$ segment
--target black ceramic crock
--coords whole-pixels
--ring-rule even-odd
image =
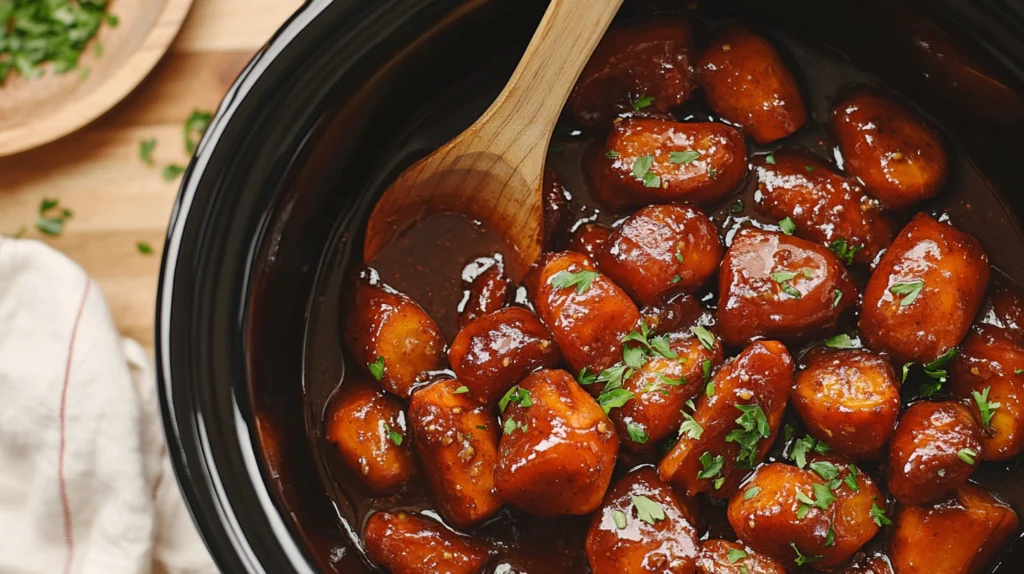
[[[330,263],[342,265],[359,256],[362,224],[377,196],[402,169],[469,125],[501,88],[546,7],[546,0],[311,0],[294,15],[246,68],[223,101],[185,176],[169,228],[160,284],[156,339],[162,413],[177,478],[199,530],[220,567],[227,572],[367,572],[341,524],[320,472],[308,428],[315,417],[303,395],[303,337],[316,275],[330,243],[338,255]],[[846,56],[925,109],[967,150],[973,164],[997,188],[1008,211],[1024,215],[1022,152],[1024,61],[1024,3],[1012,0],[909,0],[895,13],[894,2],[795,0],[783,2],[718,0],[700,8],[720,17],[736,18],[757,29],[783,34]],[[620,18],[687,10],[685,0],[627,0]],[[964,57],[965,76],[948,77],[912,58],[915,48],[941,61]],[[958,40],[955,53],[920,44],[930,31],[940,30]],[[1021,564],[1022,549],[1011,551],[1012,563]],[[1000,238],[981,237],[987,245]]]

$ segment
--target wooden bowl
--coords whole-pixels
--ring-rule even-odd
[[[167,50],[182,25],[193,0],[110,0],[109,11],[120,19],[116,28],[104,24],[82,54],[78,68],[63,74],[55,74],[47,69],[44,75],[31,81],[11,72],[0,91],[0,157],[24,151],[58,139],[86,125],[113,107],[141,83]],[[94,45],[98,40],[103,51],[98,55]],[[86,76],[81,71],[85,69],[90,70]]]

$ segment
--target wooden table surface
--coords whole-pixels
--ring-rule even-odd
[[[183,140],[183,124],[194,109],[214,111],[237,75],[262,44],[302,4],[302,0],[196,0],[177,40],[147,80],[115,108],[82,130],[52,144],[0,160],[0,234],[11,235],[24,225],[29,229],[25,237],[43,240],[81,264],[100,284],[120,331],[152,350],[157,283],[164,236],[180,179],[168,183],[161,178],[161,166],[167,163],[188,163]],[[74,213],[59,237],[47,237],[33,228],[43,198],[57,199]],[[150,138],[158,140],[153,156],[158,166],[150,168],[140,160],[139,141]],[[141,240],[153,246],[153,255],[142,255],[135,245]]]

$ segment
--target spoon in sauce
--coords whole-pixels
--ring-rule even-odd
[[[364,245],[364,259],[368,261],[410,225],[431,215],[443,213],[459,213],[483,221],[506,239],[518,264],[510,268],[524,270],[541,254],[543,210],[541,190],[546,153],[556,122],[572,88],[624,0],[551,0],[549,7],[513,75],[497,99],[474,124],[453,139],[407,169],[390,185],[376,205],[368,221]]]

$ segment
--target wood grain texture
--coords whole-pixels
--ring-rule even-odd
[[[480,119],[455,138],[405,171],[388,189],[375,207],[368,223],[364,246],[364,258],[369,260],[411,222],[436,213],[457,212],[482,220],[501,233],[511,244],[509,276],[517,281],[540,254],[543,212],[541,186],[546,153],[555,123],[576,80],[622,4],[622,0],[552,0],[523,57],[506,87]]]
[[[198,0],[178,39],[147,79],[115,108],[80,131],[43,147],[0,159],[0,234],[11,235],[24,224],[29,230],[25,237],[45,241],[81,264],[100,284],[120,331],[152,350],[157,279],[164,236],[180,180],[168,183],[161,178],[160,168],[168,162],[188,163],[183,140],[183,122],[194,109],[214,111],[227,90],[254,53],[300,4],[302,0],[266,0],[264,9],[247,9],[258,0]],[[74,212],[61,237],[46,237],[33,228],[42,198],[55,198]],[[139,158],[139,141],[156,137],[155,167],[146,166]],[[150,243],[156,253],[142,256],[135,247],[138,240]],[[225,42],[218,36],[223,33],[232,40]]]
[[[0,157],[33,148],[68,134],[94,120],[119,102],[142,82],[164,54],[180,29],[193,0],[114,0],[109,3],[109,11],[121,21],[115,28],[104,24],[79,61],[79,70],[88,70],[87,74],[75,70],[62,74],[47,73],[39,78],[30,81],[13,74],[0,90]]]

